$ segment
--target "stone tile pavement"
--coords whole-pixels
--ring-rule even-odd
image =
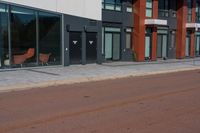
[[[104,63],[100,65],[96,64],[80,65],[72,65],[68,67],[58,66],[50,67],[36,68],[16,69],[4,70],[0,70],[0,92],[27,89],[39,87],[55,86],[57,85],[77,83],[84,82],[95,81],[120,78],[132,76],[141,76],[153,74],[164,73],[175,72],[180,71],[200,69],[200,59],[196,59],[195,62],[193,59],[177,60],[176,59],[172,60],[151,62],[116,62]]]

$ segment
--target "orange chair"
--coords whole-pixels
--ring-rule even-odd
[[[14,55],[13,58],[13,63],[17,65],[19,65],[20,64],[22,68],[22,64],[28,59],[34,56],[35,52],[35,49],[33,48],[29,48],[25,54],[19,55]]]
[[[34,56],[35,52],[35,49],[33,48],[29,48],[27,52],[26,51],[26,55],[27,59],[28,59]]]
[[[48,65],[49,58],[51,54],[52,53],[46,54],[40,53],[39,58],[39,59],[42,63],[43,66],[45,64]]]
[[[14,55],[13,59],[13,63],[17,65],[21,65],[22,68],[22,64],[25,62],[27,58],[25,54],[23,55]]]

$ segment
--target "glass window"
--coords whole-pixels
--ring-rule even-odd
[[[171,36],[171,40],[170,47],[175,49],[176,47],[176,31],[172,31]]]
[[[56,65],[61,64],[61,16],[44,12],[40,12],[35,10],[24,8],[16,6],[9,6],[5,4],[0,4],[0,69],[8,66],[17,67],[29,67],[41,65]],[[8,12],[8,7],[10,7],[10,12]]]
[[[102,53],[104,56],[104,27],[102,27]]]
[[[132,9],[133,11],[132,7],[127,7],[126,10],[126,12],[132,13]]]
[[[131,28],[127,28],[126,31],[126,49],[131,49],[132,43],[131,45],[132,39],[132,29]]]
[[[13,6],[11,6],[11,46],[12,56],[13,58],[12,63],[13,67],[16,67],[24,65],[25,66],[35,66],[36,64],[36,13],[32,10],[27,9]]]
[[[159,0],[158,4],[159,8],[159,16],[164,17],[168,17],[169,15],[169,1],[167,0]]]
[[[196,21],[199,22],[200,22],[200,3],[198,1],[196,4]]]
[[[126,49],[131,49],[131,33],[126,33]]]
[[[102,8],[105,9],[110,10],[121,11],[121,7],[122,9],[121,4],[121,0],[102,0]]]
[[[188,22],[191,22],[192,20],[192,8],[193,4],[192,6],[192,0],[187,0],[188,12],[187,18]]]
[[[8,38],[8,9],[6,5],[2,4],[0,4],[0,68],[3,68],[10,65],[9,51]]]
[[[39,59],[43,66],[44,65],[57,65],[61,64],[61,22],[60,17],[61,16],[52,14],[41,12],[39,12]],[[47,59],[48,57],[48,61]]]
[[[120,32],[122,30],[119,28],[109,27],[105,27],[105,31],[110,32]]]
[[[153,8],[152,0],[146,0],[146,17],[152,17],[152,6]]]
[[[105,59],[110,60],[119,60],[120,58],[120,48],[121,42],[120,44],[121,40],[120,41],[121,36],[120,33],[121,29],[116,27],[104,27],[104,32],[102,33],[104,33],[103,37],[104,35],[104,39],[103,42],[105,42],[101,44],[105,45],[101,47],[105,49],[102,49],[103,52],[104,50],[104,55]]]

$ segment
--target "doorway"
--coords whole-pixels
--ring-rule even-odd
[[[82,41],[81,36],[81,32],[70,32],[69,39],[69,47],[70,53],[69,51],[70,60],[70,64],[81,64],[82,60],[81,57],[82,57],[81,55],[82,51],[81,53],[82,44],[81,39]]]
[[[146,35],[145,38],[145,60],[150,60],[151,58],[151,35]]]
[[[86,59],[87,63],[95,63],[97,60],[97,33],[86,33]]]
[[[157,49],[157,58],[161,58],[166,59],[167,57],[167,50],[168,52],[167,48],[168,50],[167,45],[167,41],[168,43],[167,38],[168,40],[167,34],[158,34]]]
[[[196,35],[196,41],[195,50],[195,54],[196,56],[200,56],[200,34]]]
[[[107,27],[105,28],[104,37],[104,51],[105,59],[107,60],[111,60],[116,61],[120,60],[120,53],[121,43],[121,39],[120,28],[115,28]]]
[[[190,45],[191,39],[190,34],[187,34],[186,39],[185,53],[185,56],[188,57],[190,56]]]

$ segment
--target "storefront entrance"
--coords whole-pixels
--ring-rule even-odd
[[[167,52],[168,54],[168,44],[167,46],[168,42],[168,31],[163,29],[160,29],[156,32],[158,33],[157,38],[157,58],[159,58],[166,59],[168,55]]]
[[[158,34],[157,49],[157,58],[164,58],[162,59],[167,58],[167,35],[162,34]]]
[[[103,45],[105,55],[105,59],[107,60],[111,60],[115,61],[120,60],[120,48],[121,44],[120,42],[121,38],[120,40],[121,37],[120,32],[120,28],[117,28],[105,27],[104,36],[105,40],[104,38],[104,47]]]
[[[151,59],[151,55],[152,51],[151,53],[152,49],[152,29],[151,28],[147,28],[146,30],[145,41],[145,60],[150,60]]]
[[[191,43],[190,45],[191,39],[191,37],[190,32],[187,32],[186,41],[185,52],[185,56],[188,57],[190,56],[190,47]]]
[[[195,56],[200,56],[200,32],[199,32],[197,33],[196,34],[196,39],[195,52]]]

